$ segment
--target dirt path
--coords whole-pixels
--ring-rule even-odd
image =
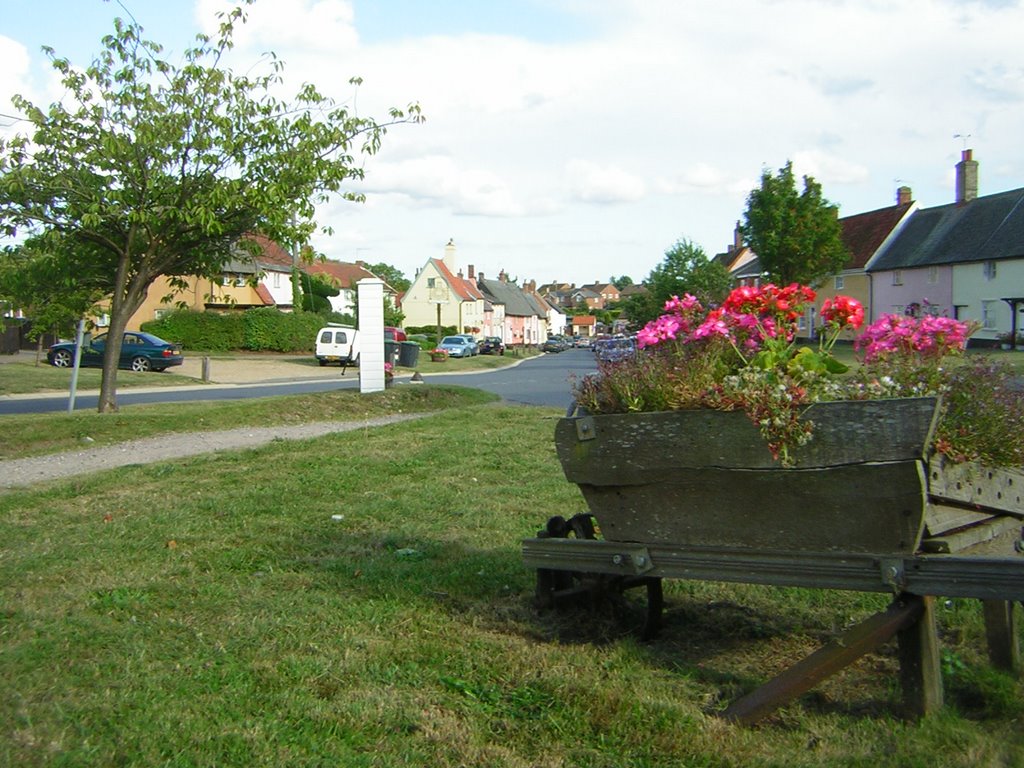
[[[420,418],[430,414],[402,414],[360,421],[320,422],[301,425],[269,427],[247,427],[223,431],[168,434],[109,446],[90,448],[36,457],[0,461],[0,492],[122,466],[143,464],[211,452],[259,447],[275,440],[301,440],[333,433],[358,430]]]

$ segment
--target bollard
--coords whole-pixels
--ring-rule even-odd
[[[205,383],[209,383],[211,379],[210,378],[210,359],[207,355],[202,358],[202,381]]]

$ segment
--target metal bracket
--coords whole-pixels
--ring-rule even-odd
[[[613,554],[611,558],[612,565],[626,569],[631,567],[632,573],[637,576],[642,575],[653,569],[653,564],[650,556],[645,547],[642,548]]]
[[[581,441],[596,439],[595,423],[593,418],[589,416],[576,418],[575,424],[577,433],[577,439]]]
[[[903,558],[881,558],[879,561],[879,566],[882,583],[888,586],[895,594],[905,590],[906,582],[906,577]]]

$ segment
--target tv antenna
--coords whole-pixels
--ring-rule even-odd
[[[970,137],[971,139],[972,134],[963,134],[957,133],[953,135],[954,140],[959,138],[963,140],[963,149],[967,150],[967,142]]]

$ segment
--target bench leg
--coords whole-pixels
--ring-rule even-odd
[[[1021,654],[1018,636],[1018,624],[1015,612],[1015,603],[1009,601],[991,600],[982,600],[990,660],[996,668],[1016,673],[1021,673]]]
[[[920,600],[923,609],[919,619],[897,633],[901,684],[905,711],[911,716],[920,717],[940,710],[943,705],[943,695],[940,656],[935,608],[935,598],[931,596],[914,596],[914,600]]]

